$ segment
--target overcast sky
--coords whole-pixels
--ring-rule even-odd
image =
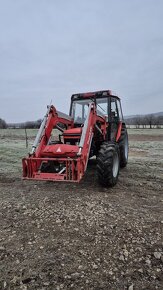
[[[46,106],[51,100],[58,110],[68,113],[71,93],[110,89],[117,93],[122,99],[123,110],[125,115],[163,111],[163,0],[157,0],[67,0],[0,0],[0,117],[9,122],[17,122],[42,118],[46,110]]]

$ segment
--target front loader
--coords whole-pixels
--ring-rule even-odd
[[[112,94],[110,90],[101,91],[86,93],[74,94],[71,98],[71,103],[69,115],[57,111],[54,106],[48,106],[46,114],[43,120],[33,145],[32,150],[28,157],[23,158],[23,179],[42,180],[79,182],[82,178],[87,168],[88,159],[96,155],[97,163],[97,175],[99,183],[104,186],[113,186],[117,183],[120,167],[125,167],[128,160],[128,137],[125,123],[123,119],[120,98]]]

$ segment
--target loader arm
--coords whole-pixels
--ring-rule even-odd
[[[87,117],[85,121],[79,145],[79,151],[78,155],[82,157],[84,168],[84,172],[87,168],[87,164],[88,162],[91,145],[94,132],[94,128],[96,121],[95,107],[94,103],[90,103],[89,106]]]
[[[56,181],[74,181],[79,182],[83,176],[86,170],[95,126],[97,117],[94,103],[90,103],[88,109],[88,113],[83,127],[79,128],[74,128],[73,120],[69,117],[67,118],[63,115],[58,116],[56,109],[52,106],[50,108],[44,118],[37,136],[36,137],[33,147],[33,153],[29,155],[29,157],[23,159],[23,178],[26,179],[49,180]],[[68,126],[66,127],[71,129],[63,130],[63,142],[61,143],[49,145],[48,142],[50,138],[53,128],[57,126],[58,122]],[[74,145],[74,140],[78,140],[79,139],[81,140]],[[73,144],[69,144],[72,140]]]
[[[63,124],[71,127],[73,123],[73,120],[68,116],[65,115],[67,114],[62,114],[62,116],[60,112],[57,112],[54,106],[49,106],[51,107],[48,107],[46,115],[45,115],[39,130],[32,147],[32,155],[34,154],[35,157],[40,157],[41,153],[47,144],[51,135],[52,130],[56,127],[58,123],[62,123]]]

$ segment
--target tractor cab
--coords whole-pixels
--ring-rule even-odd
[[[91,102],[94,102],[96,106],[97,110],[96,109],[97,114],[101,115],[103,117],[108,115],[108,105],[107,98],[100,97],[95,97],[95,95],[83,94],[75,94],[77,95],[72,95],[71,99],[70,116],[72,116],[74,118],[74,122],[80,124],[84,122],[86,118],[88,110],[88,107]]]
[[[101,126],[102,119],[103,120],[105,120],[107,124],[107,131],[108,139],[112,140],[112,139],[116,138],[116,136],[118,128],[120,121],[122,124],[123,120],[123,116],[119,97],[112,95],[110,90],[107,91],[100,91],[92,93],[74,94],[71,98],[71,104],[70,111],[69,115],[74,119],[74,126],[77,127],[81,127],[84,123],[86,119],[88,111],[89,104],[93,102],[94,102],[96,109],[96,113],[98,117],[97,120],[97,126]]]

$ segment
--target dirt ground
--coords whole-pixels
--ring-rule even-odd
[[[89,163],[88,170],[85,177],[80,184],[22,181],[21,176],[21,158],[24,152],[24,137],[19,132],[1,131],[0,136],[0,249],[0,289],[38,289],[42,290],[51,289],[78,289],[141,290],[163,289],[163,130],[129,130],[130,151],[128,167],[120,171],[119,182],[114,188],[108,189],[100,187],[96,180],[96,169],[94,161]]]

